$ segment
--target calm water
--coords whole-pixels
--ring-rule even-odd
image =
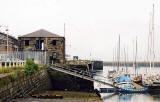
[[[160,102],[160,92],[155,92],[157,93],[153,93],[139,94],[122,94],[106,93],[102,93],[101,96],[104,101],[105,102]],[[96,76],[95,74],[94,78],[105,81],[108,81],[107,78],[104,77],[107,77],[108,71],[108,69],[112,69],[114,67],[110,66],[104,66],[104,67],[103,71],[100,71],[96,72]],[[154,72],[152,73],[160,74],[160,68],[155,68],[151,70],[150,68],[141,67],[140,69],[139,67],[136,73],[141,74],[145,73]],[[95,89],[102,88],[107,88],[110,86],[107,86],[94,82],[94,87]],[[133,68],[131,66],[129,69],[128,67],[128,72],[131,72],[129,73],[134,74],[135,72]],[[121,68],[120,70],[125,70],[125,68]]]

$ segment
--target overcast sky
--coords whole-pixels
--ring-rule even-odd
[[[0,0],[0,25],[8,25],[10,32],[10,34],[16,37],[29,33],[42,28],[62,36],[64,36],[64,28],[63,26],[65,21],[66,25],[66,35],[67,45],[66,43],[67,50],[67,54],[70,54],[72,56],[76,55],[83,59],[99,59],[107,61],[113,61],[113,54],[115,57],[115,49],[117,48],[118,38],[119,34],[121,38],[121,60],[124,60],[124,47],[128,56],[129,60],[132,61],[133,59],[133,43],[135,40],[137,35],[138,49],[138,59],[143,61],[147,59],[147,50],[148,42],[147,44],[148,34],[149,16],[152,9],[153,2],[155,5],[155,44],[156,60],[160,60],[160,33],[160,0]]]

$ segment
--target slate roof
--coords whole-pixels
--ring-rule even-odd
[[[55,34],[43,29],[39,29],[41,30],[38,30],[34,32],[21,36],[19,37],[63,37],[61,36],[60,36],[56,34]]]

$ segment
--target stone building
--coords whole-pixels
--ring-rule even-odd
[[[20,51],[46,51],[49,57],[50,64],[51,63],[64,63],[65,59],[65,38],[56,34],[50,32],[43,29],[41,29],[39,30],[34,32],[18,37],[19,43],[20,43],[19,48]]]
[[[8,47],[8,51],[17,51],[18,49],[18,39],[17,39],[12,36],[8,35],[8,36],[7,38],[7,34],[1,33],[0,31],[0,51],[5,51],[6,53]],[[8,45],[7,43],[8,41]]]

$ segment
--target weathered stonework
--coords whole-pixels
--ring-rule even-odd
[[[23,36],[18,38],[20,44],[19,49],[19,50],[23,51],[24,50],[35,51],[42,50],[47,51],[50,61],[50,63],[64,63],[65,59],[65,38],[63,37],[51,37],[45,36],[47,37],[40,37],[42,36],[38,37],[37,36],[35,37],[27,37]],[[36,48],[37,44],[38,41],[42,41],[43,43],[42,45],[41,43],[41,48],[39,49]],[[29,45],[27,46],[25,45],[25,41],[28,40],[29,40]],[[54,59],[53,57],[55,53],[56,55],[56,56]],[[53,41],[55,41],[54,45],[53,42]],[[43,49],[42,47],[43,44]]]
[[[11,102],[11,100],[17,97],[25,97],[29,95],[31,95],[43,89],[49,88],[50,80],[48,75],[46,71],[44,70],[42,70],[38,72],[33,74],[34,75],[28,76],[24,75],[15,80],[11,82],[6,84],[5,86],[1,86],[0,89],[0,102]],[[9,77],[10,76],[7,76],[3,78]]]

